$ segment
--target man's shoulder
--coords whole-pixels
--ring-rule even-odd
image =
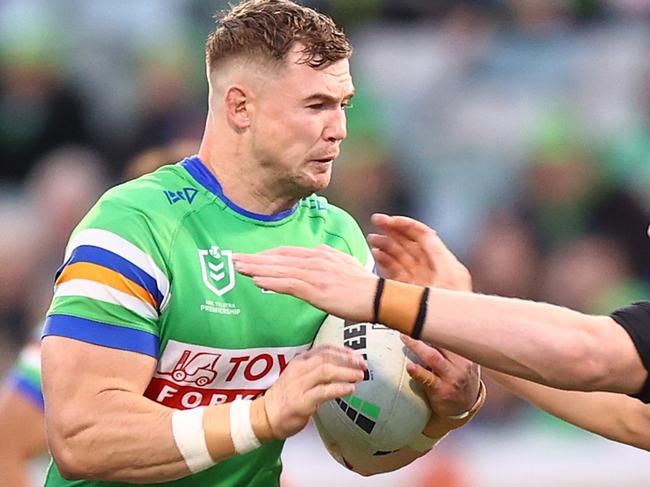
[[[183,170],[179,165],[168,165],[150,173],[118,185],[108,190],[100,199],[96,206],[104,211],[129,212],[136,212],[141,215],[162,216],[169,215],[175,219],[190,210],[199,192],[190,179],[184,177]]]
[[[198,189],[192,185],[192,181],[182,175],[183,169],[178,166],[166,166],[154,172],[116,186],[110,189],[103,195],[75,229],[73,236],[87,229],[102,229],[121,236],[134,243],[147,240],[146,236],[150,235],[157,239],[161,237],[170,237],[186,214],[198,205]]]
[[[178,191],[191,186],[190,181],[182,176],[184,169],[177,165],[168,165],[160,168],[155,171],[120,184],[107,191],[102,198],[102,200],[115,200],[126,199],[133,204],[142,205],[149,207],[155,207],[167,205],[174,201],[174,197]],[[197,191],[192,185],[192,190]]]

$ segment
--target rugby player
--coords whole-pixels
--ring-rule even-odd
[[[309,348],[326,314],[303,301],[255,287],[254,282],[234,272],[232,252],[256,252],[287,244],[309,247],[325,244],[342,251],[370,270],[374,264],[360,229],[350,216],[312,193],[326,187],[342,140],[346,137],[345,110],[355,92],[349,70],[350,44],[330,18],[286,0],[251,0],[230,8],[207,41],[206,56],[209,87],[209,111],[199,154],[109,190],[73,232],[56,278],[55,293],[44,328],[42,346],[43,384],[48,441],[54,461],[47,475],[46,486],[110,486],[128,483],[185,486],[270,486],[279,484],[283,440],[301,430],[322,402],[350,394],[368,366],[360,356],[344,347]],[[429,396],[433,414],[420,439],[371,466],[367,474],[400,467],[425,453],[446,432],[467,422],[484,400],[475,364],[453,354],[425,363],[444,377]],[[422,368],[413,374],[424,382],[433,372]]]

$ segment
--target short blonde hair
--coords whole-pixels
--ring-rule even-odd
[[[351,56],[352,48],[344,32],[336,26],[331,18],[310,8],[299,5],[289,0],[247,0],[217,15],[217,26],[208,39],[206,45],[206,60],[209,72],[217,69],[220,64],[236,56],[243,56],[282,63],[293,45],[297,42],[304,46],[300,62],[317,69]]]

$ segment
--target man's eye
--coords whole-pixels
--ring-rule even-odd
[[[312,104],[307,107],[312,109],[316,110],[320,110],[324,108],[324,104],[322,103],[315,103],[317,104]]]
[[[353,108],[354,105],[350,102],[345,102],[341,104],[341,109],[345,110],[349,110],[349,109]]]

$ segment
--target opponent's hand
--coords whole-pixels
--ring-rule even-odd
[[[474,363],[460,356],[444,350],[433,347],[425,343],[402,334],[402,339],[406,346],[416,354],[422,363],[422,365],[413,362],[407,363],[407,371],[411,377],[421,384],[426,394],[432,411],[442,419],[461,414],[471,409],[478,397],[480,386],[479,367]]]
[[[403,216],[390,216],[382,214],[373,214],[372,223],[382,230],[385,235],[373,234],[368,235],[368,240],[379,271],[385,277],[417,285],[438,287],[447,289],[472,291],[471,275],[467,269],[444,244],[435,231],[419,221]]]
[[[324,245],[312,249],[297,247],[280,247],[256,254],[235,254],[233,260],[237,271],[252,278],[258,287],[293,296],[305,300],[322,310],[345,319],[361,322],[371,321],[373,314],[373,303],[378,278],[358,263],[354,257]]]
[[[472,291],[471,276],[467,269],[444,244],[435,231],[419,221],[407,217],[374,214],[371,221],[386,235],[370,234],[368,240],[379,271],[385,277],[413,284],[457,290]],[[480,386],[479,367],[472,362],[454,353],[428,345],[424,342],[402,335],[405,345],[417,355],[423,365],[413,363],[407,364],[407,370],[411,377],[422,385],[427,395],[432,411],[441,418],[457,415],[469,410],[474,404],[477,398]]]
[[[363,379],[367,364],[361,356],[348,348],[331,345],[323,345],[301,354],[292,359],[278,379],[265,393],[265,409],[274,437],[278,439],[284,439],[302,430],[318,407],[324,402],[354,393],[355,383]]]

